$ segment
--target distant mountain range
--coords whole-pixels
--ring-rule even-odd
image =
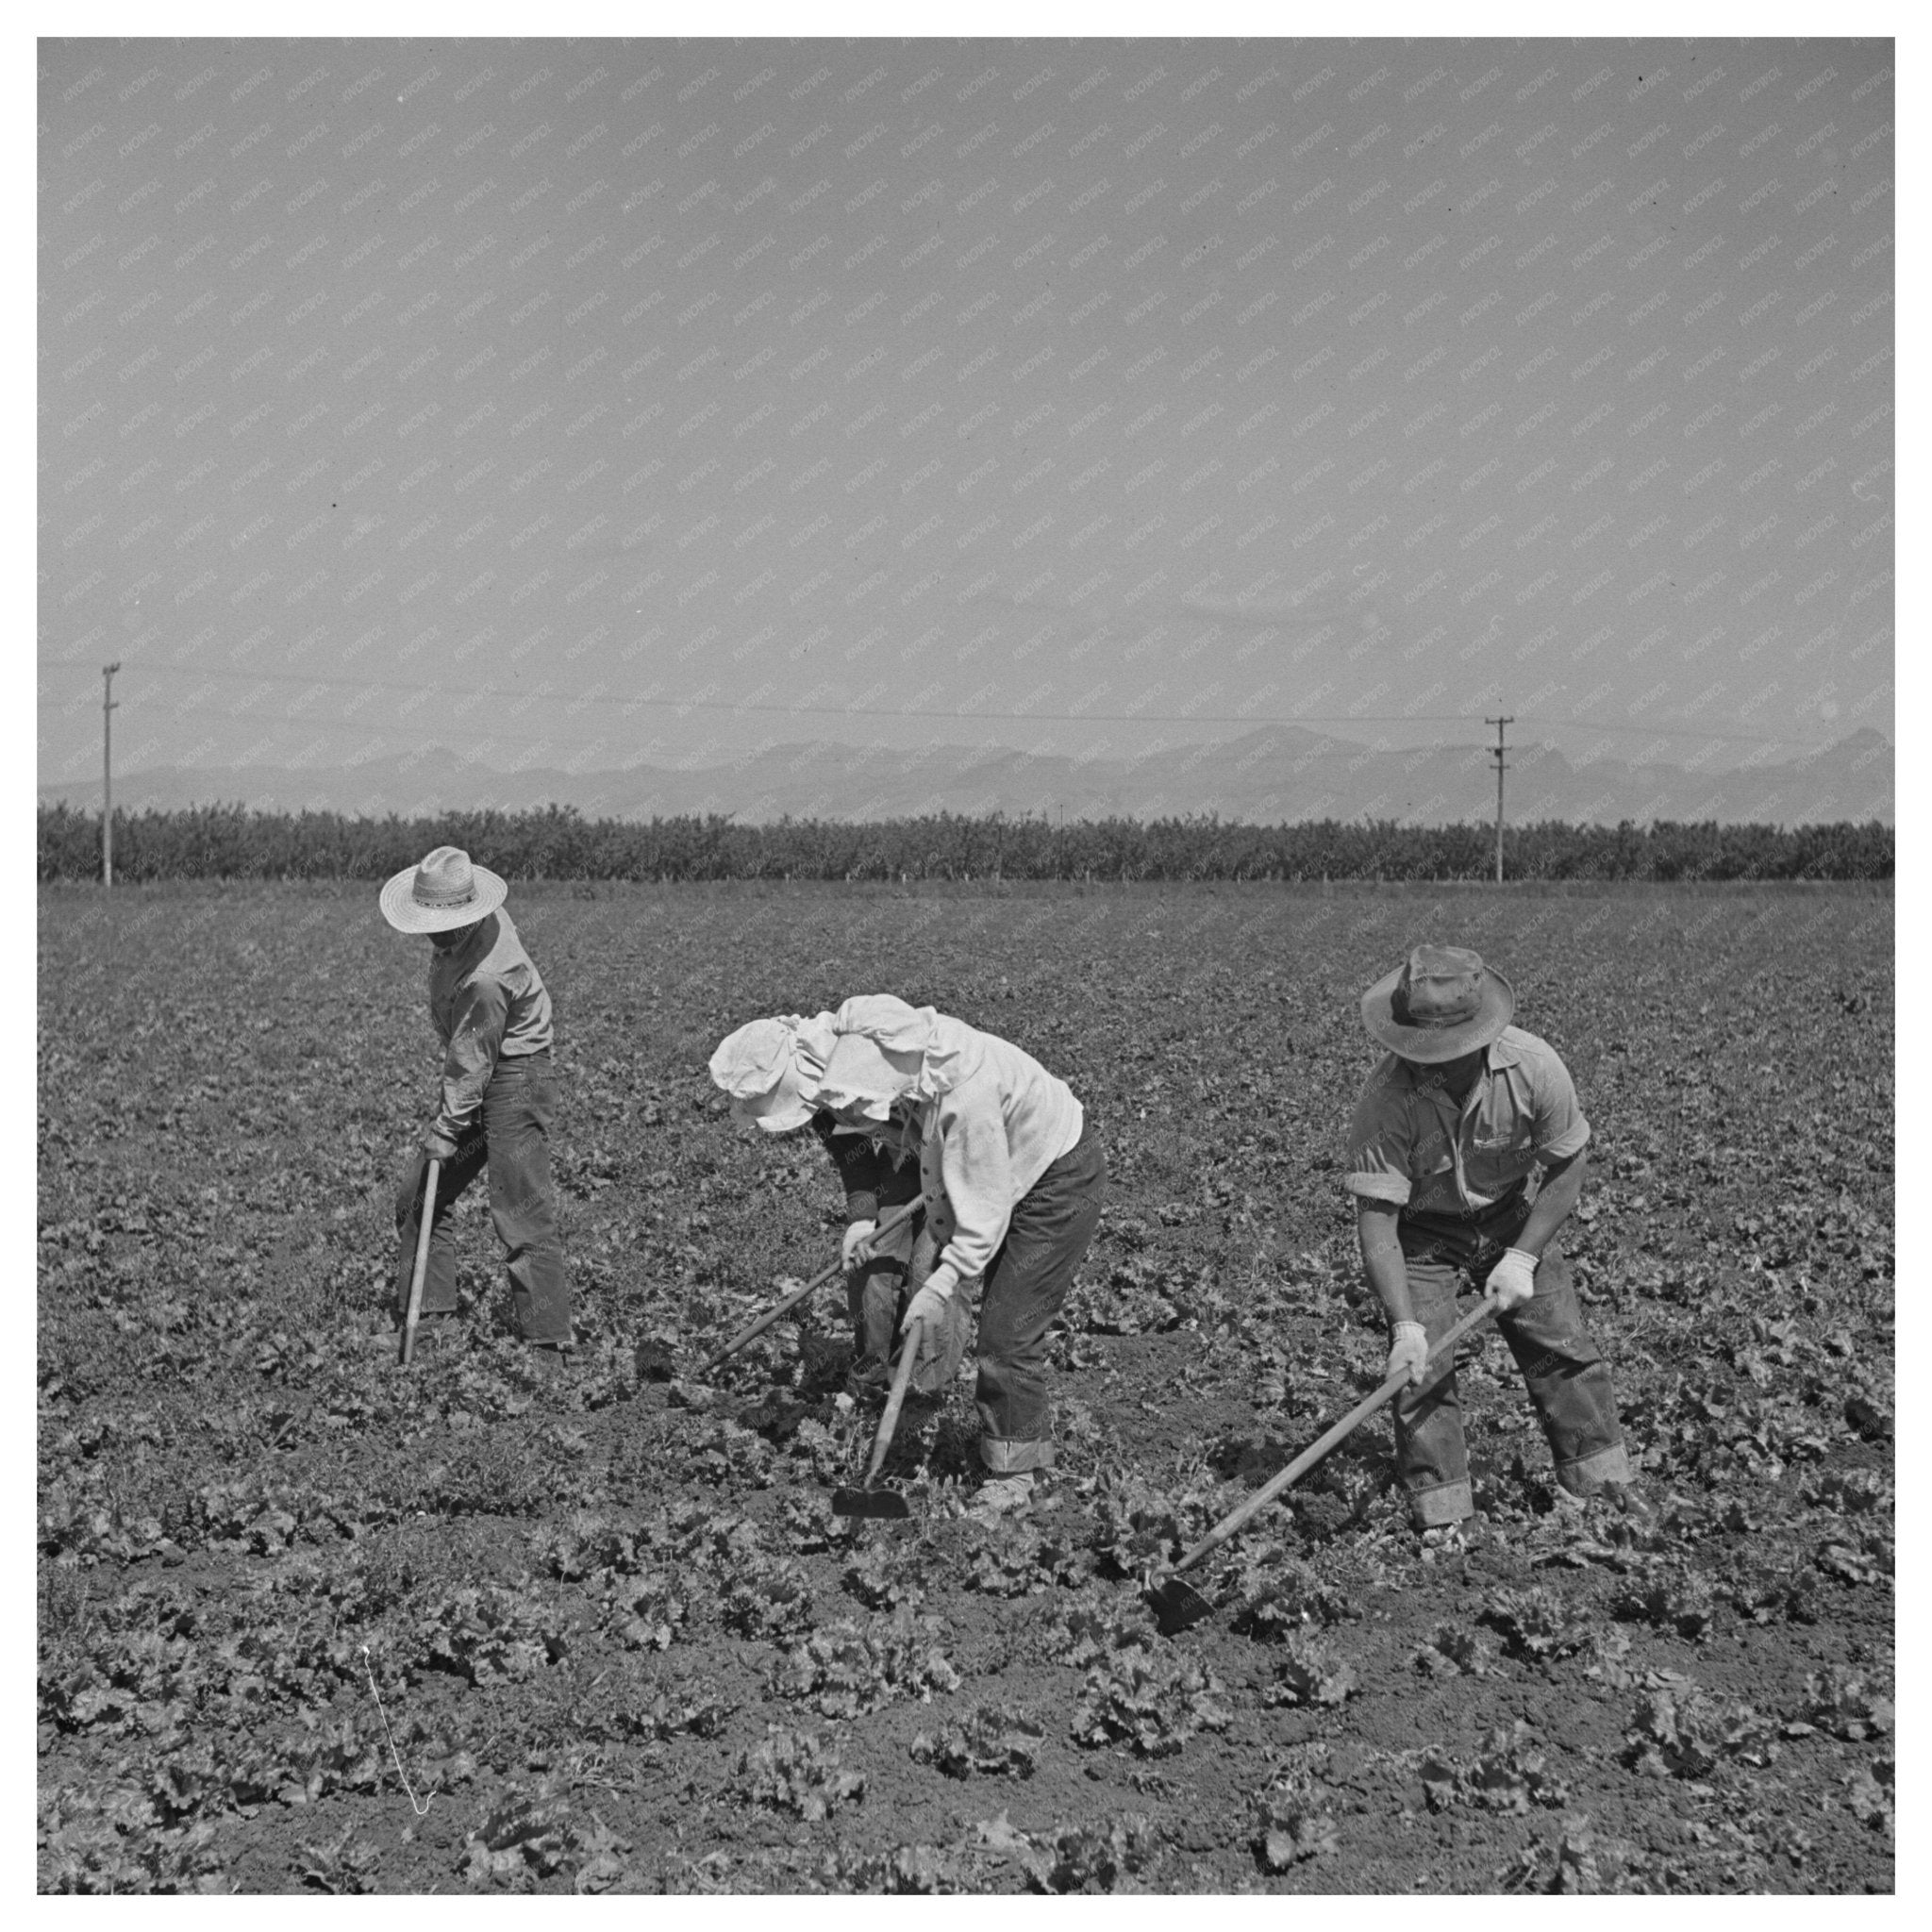
[[[1494,762],[1478,745],[1384,751],[1280,724],[1224,742],[1108,761],[941,744],[914,754],[818,741],[774,748],[738,762],[682,769],[645,765],[575,773],[555,769],[496,772],[435,747],[415,758],[325,769],[153,769],[116,776],[116,806],[130,811],[218,803],[278,811],[312,809],[406,817],[443,810],[574,805],[586,815],[635,819],[710,812],[758,824],[785,816],[865,821],[939,813],[1148,818],[1208,813],[1251,824],[1364,817],[1427,824],[1491,820],[1494,810]],[[1868,727],[1798,760],[1711,770],[1598,759],[1580,765],[1534,741],[1509,746],[1507,806],[1509,822],[1715,821],[1791,824],[1894,819],[1894,747]],[[99,810],[98,781],[41,787],[40,802]]]

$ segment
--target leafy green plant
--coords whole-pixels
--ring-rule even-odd
[[[1124,1742],[1140,1756],[1160,1757],[1178,1753],[1199,1729],[1225,1730],[1232,1716],[1220,1700],[1225,1689],[1205,1665],[1193,1657],[1136,1644],[1112,1652],[1090,1669],[1071,1729],[1074,1741],[1087,1749]]]
[[[867,1786],[866,1774],[843,1766],[838,1749],[810,1733],[797,1733],[772,1724],[763,1741],[741,1752],[734,1764],[732,1790],[754,1804],[785,1811],[808,1822],[823,1820],[834,1807],[861,1801]]]
[[[963,1719],[945,1723],[935,1737],[917,1736],[910,1749],[915,1761],[932,1763],[948,1775],[964,1777],[970,1774],[1032,1776],[1043,1743],[1044,1730],[1028,1712],[1007,1706],[980,1705]]]

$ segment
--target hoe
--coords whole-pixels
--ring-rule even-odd
[[[742,1328],[702,1364],[699,1374],[706,1374],[763,1332],[825,1283],[844,1270],[843,1258],[831,1264]],[[890,1232],[920,1208],[922,1202],[917,1198],[880,1216],[874,1230],[874,1237]]]
[[[421,1219],[401,1344],[401,1363],[407,1367],[412,1362],[420,1314],[441,1164],[441,1160],[431,1158],[426,1166]]]
[[[1224,1518],[1179,1559],[1164,1578],[1145,1590],[1144,1596],[1163,1634],[1174,1635],[1210,1616],[1214,1607],[1180,1574],[1227,1540],[1247,1522],[1320,1462],[1367,1419],[1384,1407],[1407,1382],[1407,1372],[1392,1375],[1240,1507]],[[1432,1370],[1451,1355],[1456,1345],[1495,1311],[1488,1302],[1460,1320],[1429,1352],[1424,1370]]]
[[[875,1487],[879,1473],[890,1448],[924,1335],[923,1324],[915,1324],[904,1341],[891,1391],[878,1429],[863,1487],[841,1487],[834,1491],[832,1505],[835,1515],[851,1517],[902,1520],[910,1516],[910,1507],[903,1494],[891,1490]]]

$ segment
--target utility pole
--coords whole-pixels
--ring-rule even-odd
[[[111,678],[122,667],[118,661],[103,667],[104,684],[104,758],[102,850],[104,887],[110,888],[112,883],[111,760],[111,710],[117,707],[111,697]]]
[[[1484,719],[1484,723],[1496,724],[1498,736],[1492,754],[1496,761],[1497,786],[1495,874],[1498,885],[1504,882],[1504,774],[1506,770],[1504,727],[1514,720],[1513,716]]]

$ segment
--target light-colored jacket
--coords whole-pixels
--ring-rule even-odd
[[[927,1050],[924,1085],[932,1096],[922,1101],[921,1177],[930,1227],[944,1242],[928,1283],[944,1292],[983,1274],[1005,1239],[1013,1209],[1052,1164],[1076,1146],[1085,1128],[1083,1107],[1065,1084],[1012,1043],[939,1014]]]

